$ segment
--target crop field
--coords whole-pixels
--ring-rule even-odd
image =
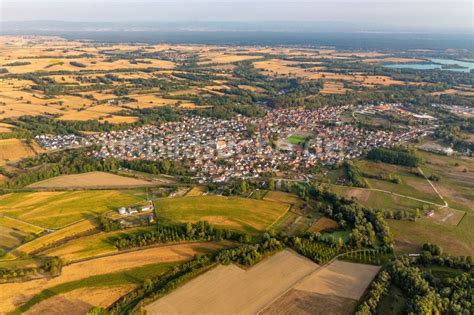
[[[125,276],[134,276],[135,271],[120,273],[124,275],[123,284],[115,284],[112,282],[122,282],[117,275],[108,275],[107,279],[97,277],[96,280],[103,280],[100,286],[94,287],[91,283],[91,286],[84,285],[83,287],[62,293],[63,286],[56,289],[57,293],[53,290],[56,295],[40,302],[34,305],[28,310],[27,314],[49,314],[54,315],[71,314],[86,314],[93,306],[106,308],[122,296],[134,289],[135,285],[127,282],[132,282]],[[150,275],[158,276],[163,272],[158,264],[155,268],[145,268],[151,271]],[[135,268],[138,269],[146,269],[144,268]]]
[[[246,199],[238,197],[206,196],[192,197],[162,198],[154,200],[155,210],[158,221],[171,222],[188,222],[207,221],[211,224],[227,228],[245,230],[251,232],[261,231],[265,229],[287,212],[289,205],[281,203],[269,201],[250,199]]]
[[[339,226],[337,222],[331,219],[325,217],[321,217],[307,230],[313,233],[321,232],[330,230],[334,230],[339,228]]]
[[[52,229],[56,229],[88,217],[95,215],[124,206],[129,206],[144,200],[145,196],[144,192],[140,190],[128,190],[124,191],[114,190],[101,190],[95,191],[90,191],[47,192],[25,192],[11,193],[0,196],[0,213],[15,218],[46,228]]]
[[[235,55],[231,54],[215,53],[206,53],[201,56],[201,61],[199,61],[199,64],[209,64],[214,63],[221,64],[230,63],[247,60],[258,59],[262,57],[263,56],[253,55]]]
[[[145,307],[146,311],[152,314],[195,314],[199,313],[220,314],[233,314],[237,308],[240,314],[255,314],[273,300],[301,279],[316,270],[319,266],[307,259],[289,250],[285,250],[265,259],[261,262],[247,270],[242,269],[234,265],[225,266],[221,265],[192,280],[183,286]]]
[[[40,149],[36,144],[32,144],[33,148],[28,145],[23,141],[18,139],[4,139],[0,141],[0,166],[8,162],[12,162],[20,160],[22,158],[34,156]]]
[[[269,201],[279,202],[284,203],[293,204],[297,204],[302,202],[303,201],[296,196],[296,195],[288,193],[277,191],[268,191],[263,199]]]
[[[348,89],[344,88],[344,84],[339,82],[331,81],[325,81],[323,87],[323,88],[321,91],[322,94],[345,94],[347,90]]]
[[[90,172],[86,173],[69,175],[63,175],[38,182],[32,184],[27,187],[32,188],[52,188],[57,189],[66,188],[70,189],[79,188],[86,188],[90,189],[99,188],[124,188],[143,187],[154,186],[154,184],[147,181],[113,174],[104,172]]]
[[[0,216],[0,248],[5,249],[10,249],[15,247],[21,244],[26,236],[32,237],[42,232],[44,230],[42,229],[11,218]]]
[[[66,227],[46,235],[42,236],[24,244],[17,248],[15,251],[28,254],[32,252],[37,251],[46,246],[50,245],[67,238],[72,237],[79,234],[90,231],[97,227],[91,222],[87,220],[83,220],[76,223],[70,225]]]
[[[204,192],[204,187],[196,186],[194,186],[193,188],[186,193],[186,197],[191,197],[202,196]]]
[[[140,284],[155,273],[160,273],[169,269],[171,263],[190,259],[204,250],[216,250],[223,247],[220,243],[209,243],[193,243],[168,245],[108,256],[76,263],[63,267],[61,275],[54,278],[45,278],[19,283],[12,283],[0,284],[2,295],[0,302],[0,312],[5,313],[13,310],[26,303],[21,310],[24,311],[48,297],[86,287],[104,287],[127,284]]]
[[[108,254],[118,252],[118,250],[108,239],[121,234],[125,232],[118,230],[120,231],[108,232],[101,232],[70,240],[66,243],[42,252],[43,255],[48,256],[57,256],[66,262],[70,262],[76,260],[90,258],[95,256]],[[143,227],[130,229],[126,232],[152,230],[156,228],[152,226],[150,227]]]
[[[277,312],[281,314],[328,314],[328,312],[334,314],[352,314],[359,300],[381,267],[345,262],[336,260],[329,265],[319,269],[304,278],[284,294],[277,299],[262,312],[262,314],[273,314]]]

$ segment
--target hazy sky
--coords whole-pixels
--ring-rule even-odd
[[[467,0],[323,0],[223,0],[65,0],[0,0],[0,18],[5,21],[42,20],[85,21],[234,21],[252,22],[261,21],[339,22],[361,24],[372,26],[389,26],[394,28],[451,30],[455,29],[474,30],[473,1]]]

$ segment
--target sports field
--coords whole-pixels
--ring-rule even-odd
[[[49,229],[56,229],[88,217],[124,206],[132,205],[145,199],[145,192],[138,190],[127,190],[123,191],[115,190],[98,190],[96,191],[79,191],[57,192],[24,192],[12,193],[0,196],[0,213],[15,218]]]
[[[206,221],[214,225],[232,229],[244,230],[250,232],[254,232],[264,230],[274,222],[288,210],[289,206],[286,204],[277,202],[242,198],[238,197],[208,196],[198,196],[194,197],[161,198],[154,201],[157,221],[170,222],[189,222]]]

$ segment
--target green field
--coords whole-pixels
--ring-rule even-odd
[[[163,274],[173,268],[177,263],[162,263],[158,264],[151,264],[119,272],[94,276],[84,279],[60,284],[51,288],[45,290],[34,296],[16,311],[23,313],[36,304],[51,297],[78,289],[85,288],[113,287],[132,284],[135,285],[141,285],[145,279],[149,279]]]
[[[429,221],[424,218],[415,222],[391,220],[388,220],[389,225],[397,241],[404,245],[402,251],[419,251],[423,243],[434,243],[439,245],[448,253],[454,255],[467,255],[474,256],[474,228],[474,215],[470,214],[466,214],[458,226],[452,225],[440,224]]]
[[[43,229],[20,222],[11,218],[5,217],[0,216],[0,248],[8,250],[17,246],[21,244],[24,240],[26,236],[33,237],[43,231]]]
[[[348,198],[354,197],[361,204],[367,207],[395,211],[405,211],[412,212],[416,209],[423,209],[424,204],[432,208],[430,204],[425,203],[412,199],[394,195],[388,193],[376,191],[371,191],[366,189],[337,185],[331,185],[330,189],[338,195]]]
[[[466,211],[474,215],[474,159],[468,158],[451,157],[422,152],[420,153],[427,162],[421,167],[426,175],[429,176],[433,174],[439,176],[440,180],[433,183],[447,201],[450,207],[456,209]]]
[[[118,208],[118,207],[131,205],[145,199],[145,193],[141,190],[92,190],[90,191],[45,192],[24,192],[12,193],[0,196],[0,213],[15,218],[50,229],[56,229],[72,223],[84,218]]]
[[[211,224],[222,227],[250,232],[255,232],[264,230],[286,213],[289,207],[288,204],[276,202],[235,197],[211,196],[198,196],[194,197],[162,198],[154,200],[155,209],[158,222],[188,222],[207,221]]]
[[[66,243],[43,252],[42,254],[46,256],[59,256],[63,261],[68,262],[75,260],[82,259],[118,251],[118,250],[109,240],[109,238],[123,233],[125,231],[116,231],[108,233],[102,232],[91,235],[71,240]],[[152,230],[156,228],[154,226],[150,227],[144,227],[129,229],[125,232],[129,233],[135,231]]]
[[[293,134],[285,139],[285,141],[291,144],[296,145],[303,143],[306,140],[307,136],[300,135],[296,134]]]
[[[371,178],[366,178],[371,188],[383,190],[420,199],[443,205],[443,202],[429,184],[425,178],[416,176],[410,172],[410,168],[408,167],[387,164],[382,162],[375,162],[364,160],[360,160],[356,162],[356,164],[363,174],[377,175],[381,175],[386,178],[391,174],[399,176],[401,180],[400,184],[393,183],[387,180],[383,180]]]

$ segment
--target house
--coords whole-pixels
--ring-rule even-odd
[[[122,207],[118,209],[118,213],[121,215],[125,215],[128,214],[127,209],[124,207]]]
[[[144,206],[140,207],[140,211],[143,212],[145,212],[152,211],[154,208],[152,204],[151,204]]]

